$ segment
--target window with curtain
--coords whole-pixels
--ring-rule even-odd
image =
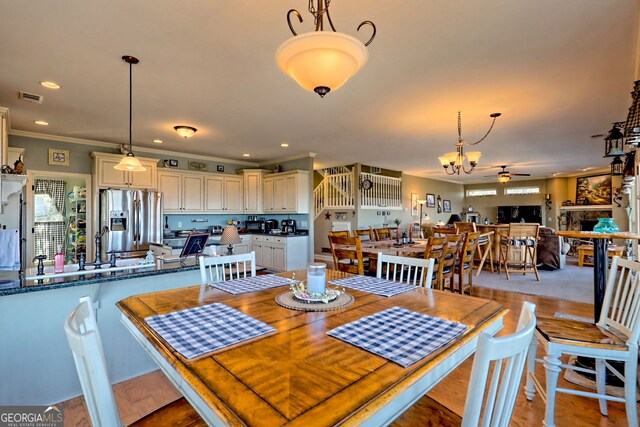
[[[65,233],[66,229],[65,208],[66,183],[62,180],[36,179],[34,182],[34,254],[39,256],[43,254],[47,256],[47,260],[52,260],[56,252],[57,245],[62,245],[66,251],[66,242]]]

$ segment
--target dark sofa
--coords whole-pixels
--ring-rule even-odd
[[[569,245],[565,243],[563,237],[556,235],[554,229],[547,227],[540,227],[537,251],[537,265],[539,269],[550,270],[563,269],[566,265],[566,255],[569,249]]]

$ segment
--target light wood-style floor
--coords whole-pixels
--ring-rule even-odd
[[[177,392],[161,372],[157,371],[117,384],[114,388],[123,423],[128,424],[132,422],[179,397]],[[556,425],[561,426],[597,426],[602,427],[627,425],[624,404],[609,402],[609,417],[600,416],[597,400],[562,394],[557,396],[556,417]],[[557,312],[587,317],[592,316],[593,309],[591,305],[514,293],[475,288],[476,296],[489,299],[494,299],[510,309],[505,321],[505,327],[499,335],[511,333],[515,329],[522,302],[528,300],[537,304],[537,314],[543,316],[552,316]],[[461,416],[464,408],[467,386],[473,360],[468,360],[446,378],[430,392],[429,396]],[[532,403],[527,401],[522,390],[518,397],[512,420],[511,426],[541,426],[544,416],[544,405],[538,395]],[[85,426],[90,425],[83,398],[79,397],[60,403],[64,408],[65,426]],[[538,376],[544,380],[544,368],[539,366],[537,372]],[[575,387],[561,379],[561,387]],[[539,357],[543,356],[539,346]]]

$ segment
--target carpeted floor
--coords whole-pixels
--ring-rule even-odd
[[[536,281],[535,274],[510,274],[510,280],[506,280],[506,276],[503,272],[499,274],[484,270],[478,277],[474,276],[473,281],[474,286],[520,293],[545,296],[578,302],[593,304],[593,267],[578,267],[576,258],[569,258],[565,269],[552,271],[539,270],[540,274],[540,282]]]

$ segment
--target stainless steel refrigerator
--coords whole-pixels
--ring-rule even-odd
[[[162,243],[162,224],[163,200],[162,193],[142,190],[129,190],[109,189],[100,191],[100,230],[105,230],[102,240],[102,250],[103,256],[112,251],[119,252],[118,256],[124,257],[137,255],[141,252],[146,252],[149,248],[149,243]]]

